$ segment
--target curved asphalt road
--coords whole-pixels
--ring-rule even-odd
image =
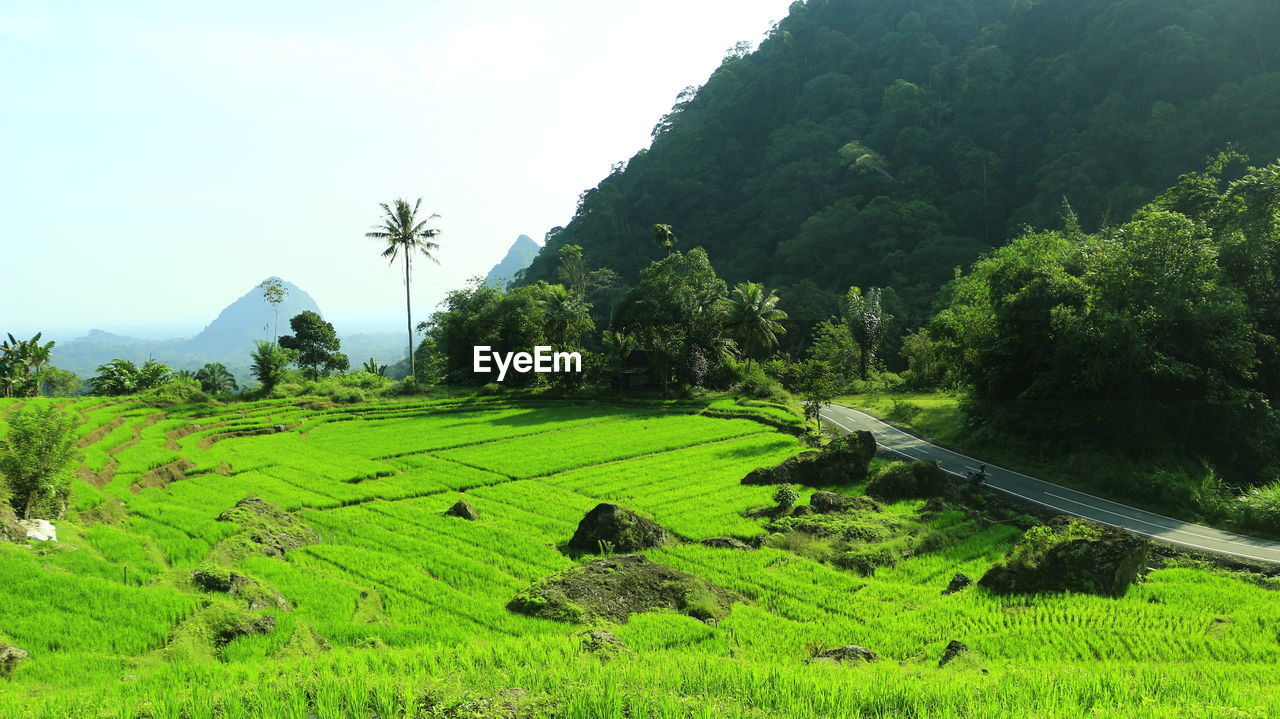
[[[1280,563],[1280,542],[1248,537],[1174,519],[1097,497],[987,464],[988,487],[1053,510],[1125,529],[1154,540],[1170,543],[1194,550],[1272,563]],[[977,469],[983,462],[929,443],[860,411],[830,403],[820,413],[824,420],[846,431],[865,430],[872,432],[879,446],[910,459],[936,460],[947,473],[963,478],[968,471]]]

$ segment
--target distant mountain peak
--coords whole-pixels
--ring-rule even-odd
[[[515,276],[517,272],[528,267],[541,249],[540,245],[527,235],[521,234],[511,246],[503,259],[489,271],[485,279],[485,284],[493,287],[504,288]]]
[[[276,310],[265,298],[260,285],[255,285],[252,289],[223,309],[215,319],[189,343],[193,351],[234,351],[252,346],[254,340],[270,340],[274,337],[277,317]],[[279,330],[282,335],[289,332],[289,319],[305,310],[322,314],[317,304],[309,294],[293,283],[274,276],[267,279],[279,280],[286,292],[285,297],[279,308]]]

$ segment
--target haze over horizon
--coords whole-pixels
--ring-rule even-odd
[[[10,109],[0,121],[7,149],[0,189],[0,229],[11,265],[56,272],[60,289],[51,292],[45,272],[10,272],[0,290],[0,331],[70,339],[92,328],[144,337],[192,337],[213,319],[219,310],[267,276],[281,276],[309,292],[341,332],[396,331],[403,325],[403,288],[398,270],[378,257],[380,246],[362,236],[379,218],[378,204],[402,195],[441,215],[441,266],[415,266],[414,321],[425,319],[445,292],[490,269],[521,233],[536,238],[572,217],[578,195],[648,143],[650,131],[685,86],[702,84],[735,42],[757,43],[790,5],[784,0],[660,0],[640,6],[614,6],[580,0],[410,3],[397,0],[370,4],[224,3],[213,9],[138,1],[125,8],[95,2],[10,3],[0,10],[0,61],[23,70],[0,78]]]

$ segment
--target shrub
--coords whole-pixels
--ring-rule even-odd
[[[1265,486],[1251,489],[1238,499],[1240,526],[1247,530],[1273,534],[1280,533],[1280,479]]]
[[[177,378],[155,388],[139,393],[138,398],[147,404],[154,407],[168,407],[179,405],[208,402],[210,398],[203,390],[200,382],[193,378]]]
[[[347,404],[365,402],[368,398],[366,394],[359,389],[352,387],[339,387],[332,390],[329,394],[329,398],[336,403],[345,403]]]
[[[29,519],[38,511],[49,511],[58,517],[63,513],[70,495],[71,474],[79,454],[76,450],[79,422],[74,416],[64,413],[53,405],[25,407],[8,415],[8,435],[0,440],[0,473],[4,478],[10,493],[13,507]]]
[[[902,424],[910,424],[924,409],[919,406],[906,401],[894,398],[892,401],[892,406],[886,417],[891,421]]]
[[[785,511],[789,511],[794,509],[799,499],[799,495],[793,486],[789,484],[783,484],[778,486],[773,494],[772,498],[779,508]]]

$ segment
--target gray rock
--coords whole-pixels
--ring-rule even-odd
[[[961,642],[952,640],[945,649],[943,654],[938,664],[938,668],[941,668],[961,654],[970,651],[970,648],[965,644]]]
[[[972,584],[973,580],[963,573],[955,573],[947,587],[942,593],[944,595],[949,595],[960,591]]]
[[[711,537],[701,541],[700,544],[710,547],[730,549],[749,550],[752,548],[745,543],[735,538],[729,537]]]
[[[841,647],[830,649],[818,653],[809,661],[858,662],[862,661],[869,662],[877,661],[881,658],[874,651],[859,645],[847,645]]]
[[[479,520],[479,514],[477,510],[465,500],[459,500],[447,510],[444,515],[460,518],[471,521]]]
[[[666,537],[666,531],[654,522],[613,504],[601,503],[585,515],[568,544],[569,548],[583,552],[594,553],[601,552],[603,548],[614,552],[629,553],[661,545]]]
[[[583,651],[589,653],[610,654],[628,651],[627,647],[617,636],[610,632],[602,630],[589,630],[578,635],[582,638],[581,646]]]
[[[935,461],[918,460],[907,464],[894,465],[874,479],[865,490],[867,494],[881,501],[894,502],[899,500],[936,497],[945,493],[950,485],[949,479]]]
[[[49,521],[42,519],[30,519],[28,520],[18,520],[18,524],[25,529],[27,538],[36,541],[57,541],[57,534],[56,527]]]
[[[876,444],[872,433],[859,431],[834,439],[820,451],[804,452],[793,456],[773,467],[759,468],[746,475],[740,482],[745,485],[766,485],[789,484],[812,486],[835,486],[853,483],[865,479],[869,464],[876,452]]]
[[[28,652],[15,646],[0,644],[0,677],[6,677],[10,676],[17,666],[28,659]]]
[[[1031,551],[1020,545],[985,573],[977,584],[997,594],[1025,594],[1068,591],[1118,597],[1122,596],[1145,568],[1150,545],[1146,540],[1120,529],[1073,518],[1058,521],[1053,534],[1043,545]]]
[[[868,497],[854,497],[827,491],[815,491],[809,500],[814,512],[823,514],[850,511],[860,511],[883,512],[883,508],[873,500]]]

